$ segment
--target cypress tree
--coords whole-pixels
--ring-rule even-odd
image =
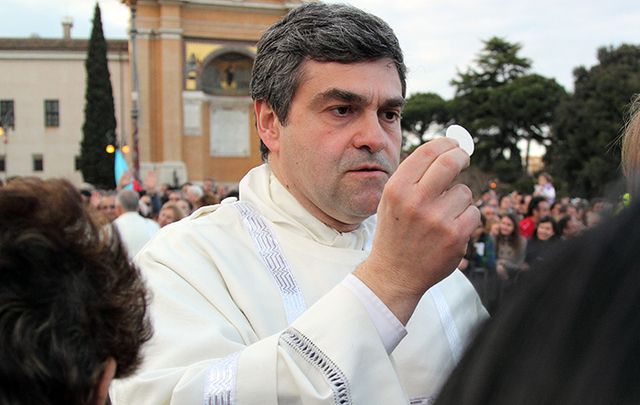
[[[106,189],[115,187],[114,168],[114,153],[106,153],[106,145],[116,143],[116,121],[114,107],[113,94],[107,60],[107,45],[103,33],[100,8],[96,2],[94,13],[92,31],[90,37],[85,65],[87,74],[86,81],[83,138],[81,142],[80,167],[84,181]]]

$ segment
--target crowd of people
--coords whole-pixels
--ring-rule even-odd
[[[155,173],[151,170],[140,183],[140,187],[136,192],[138,196],[138,206],[137,210],[141,216],[155,220],[162,227],[179,220],[189,215],[200,207],[219,203],[224,198],[237,195],[237,191],[221,185],[216,185],[215,181],[209,178],[197,183],[187,182],[177,187],[173,187],[166,183],[156,186]],[[108,190],[98,189],[88,184],[81,186],[80,191],[85,198],[89,206],[101,212],[104,223],[112,222],[117,218],[116,207],[117,193],[123,189],[133,190],[128,176],[123,176],[117,188]]]
[[[97,217],[102,225],[113,224],[127,246],[131,259],[154,236],[159,229],[188,216],[200,207],[217,204],[226,197],[237,196],[237,192],[233,190],[228,191],[227,187],[216,185],[213,179],[207,179],[197,184],[188,182],[179,187],[174,188],[165,183],[156,188],[155,173],[149,172],[138,190],[134,190],[129,181],[130,177],[128,173],[124,176],[117,188],[109,190],[98,189],[88,184],[83,185],[79,189],[88,208],[97,212]]]
[[[458,266],[472,281],[488,310],[492,313],[496,310],[505,293],[535,264],[540,262],[559,244],[598,224],[604,219],[610,217],[617,207],[617,202],[598,198],[591,201],[579,198],[562,197],[557,199],[550,174],[543,172],[537,176],[538,182],[529,194],[512,191],[499,196],[494,189],[486,189],[476,203],[482,215],[482,224],[471,237],[466,255]]]
[[[551,177],[543,172],[530,195],[513,192],[500,196],[488,189],[475,204],[470,188],[455,181],[471,160],[455,140],[440,137],[422,145],[402,162],[400,116],[406,90],[406,68],[396,36],[383,20],[351,6],[310,2],[295,8],[266,31],[258,43],[250,84],[264,164],[249,171],[239,184],[240,199],[214,189],[213,182],[155,189],[154,175],[147,176],[143,190],[131,190],[126,177],[114,192],[75,188],[64,180],[14,179],[0,191],[0,403],[134,404],[436,404],[441,405],[558,403],[567,404],[635,404],[640,400],[639,373],[638,265],[634,253],[640,239],[640,205],[617,214],[608,227],[600,222],[614,211],[613,203],[557,198]],[[640,165],[640,147],[629,146],[640,138],[640,114],[636,109],[628,128],[622,161],[632,195],[639,189],[632,174]],[[585,231],[598,225],[598,233]]]

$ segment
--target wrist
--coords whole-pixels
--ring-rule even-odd
[[[389,277],[380,276],[380,272],[376,272],[365,263],[357,269],[353,274],[365,284],[389,309],[403,325],[406,325],[413,313],[424,292],[414,291],[401,285],[395,281],[389,280]]]

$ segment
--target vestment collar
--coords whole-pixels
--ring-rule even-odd
[[[337,247],[361,250],[369,250],[373,237],[376,220],[375,215],[367,219],[354,231],[342,233],[328,226],[309,213],[281,183],[275,176],[266,163],[251,170],[241,181],[239,186],[241,199],[254,205],[260,213],[273,223],[299,235],[310,238],[321,244]]]

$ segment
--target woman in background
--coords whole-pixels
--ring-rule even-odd
[[[174,203],[169,201],[163,205],[158,215],[157,222],[161,228],[171,223],[181,220],[185,216],[182,210]]]
[[[539,221],[532,237],[527,243],[525,261],[527,267],[531,267],[534,263],[542,261],[545,256],[553,245],[555,241],[559,239],[559,233],[557,224],[555,220],[552,216],[544,216]]]
[[[513,280],[518,273],[523,267],[525,256],[527,241],[520,234],[517,219],[511,214],[501,216],[499,233],[496,239],[496,272],[498,276],[502,281],[507,282]]]

